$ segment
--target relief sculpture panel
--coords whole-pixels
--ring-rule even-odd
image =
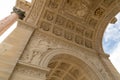
[[[65,0],[64,8],[64,12],[65,12],[72,15],[81,17],[85,16],[88,12],[88,5],[90,5],[90,4],[89,0]]]
[[[40,58],[42,57],[42,53],[47,52],[45,51],[49,50],[49,43],[43,40],[39,39],[36,39],[32,41],[28,47],[28,48],[23,55],[21,59],[23,60],[21,61],[25,61],[24,62],[36,65],[39,65]],[[32,45],[33,44],[35,45]]]
[[[54,10],[58,8],[61,0],[48,0],[48,7],[54,9]]]

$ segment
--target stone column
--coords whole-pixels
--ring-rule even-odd
[[[0,21],[0,36],[9,28],[10,28],[11,25],[16,22],[18,18],[21,19],[22,19],[26,16],[25,15],[24,16],[25,12],[21,10],[14,7],[13,10],[12,14]]]
[[[18,27],[5,39],[3,43],[0,44],[0,80],[9,80],[9,78],[11,75],[18,60],[22,52],[30,37],[34,29],[33,29],[27,25],[23,23],[25,22],[23,20],[19,20],[21,21],[18,21]],[[13,11],[10,16],[9,16],[3,20],[1,22],[2,25],[0,25],[0,30],[2,31],[1,34],[7,30],[17,19],[22,19],[26,16],[24,16],[25,12],[19,9],[15,8],[14,7]]]

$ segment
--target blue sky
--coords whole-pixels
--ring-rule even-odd
[[[110,54],[110,58],[109,58],[114,65],[120,73],[120,14],[119,14],[116,16],[118,20],[115,24],[109,24],[106,30],[103,38],[103,42],[102,42],[105,53],[106,53]],[[11,13],[13,6],[15,6],[15,4],[16,0],[0,0],[0,11],[1,9],[0,14],[0,20],[6,17]],[[14,30],[16,26],[17,23],[15,23],[4,35],[0,36],[0,42],[2,42],[7,35],[13,31],[11,30]],[[25,0],[30,2],[32,1],[30,0]]]
[[[118,13],[115,17],[117,18],[117,22],[114,24],[108,24],[108,25],[105,31],[103,38],[103,43],[102,41],[104,52],[110,55],[110,58],[109,58],[114,65],[117,69],[119,72],[120,74],[120,13]]]

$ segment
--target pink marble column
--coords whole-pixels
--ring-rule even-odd
[[[0,21],[0,37],[11,25],[15,22],[15,20],[16,22],[19,17],[16,13],[12,13],[12,14]]]
[[[25,12],[21,11],[21,10],[14,7],[13,10],[12,14],[0,21],[0,37],[9,27],[10,29],[11,25],[17,21],[17,19],[22,19],[26,16],[24,16]]]

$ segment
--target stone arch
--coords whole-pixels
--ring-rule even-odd
[[[54,56],[50,62],[49,63],[48,67],[52,69],[51,70],[47,75],[47,80],[60,80],[58,79],[63,80],[100,80],[97,75],[92,71],[94,70],[90,70],[92,69],[82,61],[75,57],[67,54],[59,54],[61,55]]]
[[[104,19],[103,17],[99,22],[98,27],[97,33],[96,31],[95,44],[94,42],[96,50],[100,53],[104,53],[102,46],[102,41],[103,35],[107,26],[110,22],[116,15],[116,14],[120,12],[120,5],[119,7],[120,3],[120,2],[116,1],[115,4],[111,5],[111,7],[106,10],[108,12],[104,15]]]
[[[95,73],[99,78],[100,80],[104,80],[104,79],[101,74],[96,68],[97,67],[95,67],[86,60],[83,60],[80,55],[80,53],[79,55],[80,51],[79,53],[75,51],[73,51],[66,49],[57,49],[50,51],[45,54],[42,58],[40,64],[40,66],[44,68],[48,68],[49,62],[56,56],[61,55],[65,55],[63,54],[68,55],[75,57],[77,59],[79,59],[83,62],[88,66],[89,66],[90,69],[94,72],[95,72]]]

